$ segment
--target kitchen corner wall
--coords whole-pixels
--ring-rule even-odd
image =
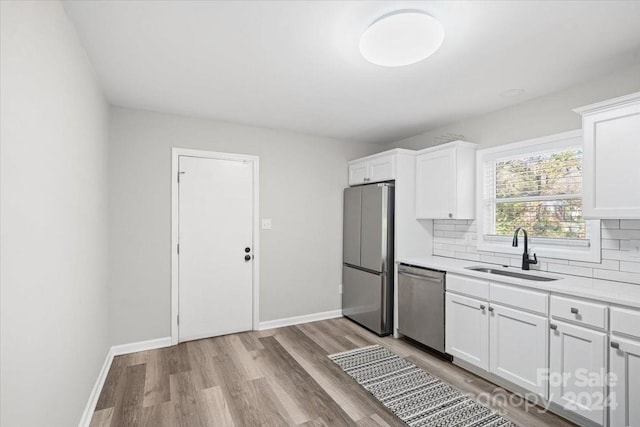
[[[640,257],[630,257],[630,239],[640,239],[640,220],[602,220],[602,262],[598,263],[571,261],[539,257],[539,264],[531,265],[531,269],[579,276],[640,284]],[[480,262],[521,267],[522,255],[517,255],[480,251],[476,249],[477,238],[476,221],[464,220],[434,220],[433,255],[441,256]],[[533,247],[531,253],[535,252],[535,245]]]
[[[273,219],[273,229],[260,231],[260,322],[341,309],[341,299],[337,286],[342,282],[342,208],[343,188],[347,186],[347,161],[378,151],[379,146],[182,116],[119,108],[111,108],[109,168],[110,212],[110,288],[111,344],[120,344],[170,336],[170,303],[171,147],[255,155],[259,156],[260,176],[260,216]]]

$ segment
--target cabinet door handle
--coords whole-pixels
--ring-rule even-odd
[[[557,329],[557,325],[555,324],[550,324],[550,329],[555,330]]]
[[[615,349],[619,349],[619,343],[617,342],[611,341],[610,346]]]
[[[483,310],[485,310],[486,306],[484,305],[480,305],[480,309]]]
[[[572,307],[570,310],[572,314],[578,314],[579,312],[578,308],[576,308]]]
[[[451,213],[449,213],[448,216],[449,218],[453,218],[453,214]]]
[[[488,309],[491,313],[492,311],[493,313],[494,309],[493,307],[489,307]]]

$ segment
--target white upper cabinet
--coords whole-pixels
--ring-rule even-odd
[[[350,186],[361,184],[367,182],[368,174],[368,168],[367,161],[360,161],[356,162],[350,162],[348,167],[349,181]]]
[[[573,110],[582,114],[584,146],[583,169],[583,209],[585,217],[594,219],[607,218],[617,219],[640,218],[640,192],[637,187],[640,181],[640,92]]]
[[[460,141],[454,142],[445,144],[418,151],[416,157],[416,219],[475,219],[475,184],[476,144]]]
[[[395,153],[387,152],[352,161],[348,165],[349,185],[352,186],[363,184],[386,181],[393,180],[396,178],[395,170],[396,158]]]

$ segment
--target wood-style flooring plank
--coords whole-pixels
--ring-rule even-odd
[[[234,422],[230,412],[222,390],[220,387],[212,387],[201,391],[199,402],[207,426],[234,427],[236,425]]]
[[[116,356],[113,360],[102,389],[95,410],[98,411],[108,408],[114,408],[118,394],[117,390],[122,381],[121,377],[126,367],[124,363],[124,356]]]
[[[312,377],[281,345],[274,337],[266,337],[260,339],[265,348],[264,352],[269,358],[279,382],[282,386],[308,414],[314,414],[319,418],[332,425],[348,426],[355,425],[353,420],[343,410]]]
[[[108,427],[111,425],[111,421],[113,413],[113,407],[95,411],[92,417],[89,427]]]
[[[123,380],[117,390],[118,394],[113,413],[111,424],[113,426],[140,426],[142,421],[145,377],[146,364],[140,364],[126,367],[122,375]]]
[[[325,356],[317,343],[311,339],[298,328],[292,327],[276,336],[277,340],[282,343],[283,347],[299,361],[316,381],[321,384],[330,395],[351,417],[355,422],[370,415],[376,413],[393,426],[404,426],[404,424],[350,377],[338,366]]]
[[[175,427],[177,424],[175,410],[175,404],[172,402],[163,402],[153,406],[143,407],[142,423],[141,424],[142,427]],[[118,426],[112,425],[112,427],[116,427]]]

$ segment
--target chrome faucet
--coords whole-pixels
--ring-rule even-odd
[[[519,231],[522,231],[524,235],[524,251],[522,257],[522,270],[530,270],[530,265],[532,264],[536,265],[538,261],[535,252],[533,255],[533,260],[529,259],[528,248],[528,238],[526,230],[521,227],[519,227],[515,230],[512,245],[514,247],[518,247],[518,235]]]

